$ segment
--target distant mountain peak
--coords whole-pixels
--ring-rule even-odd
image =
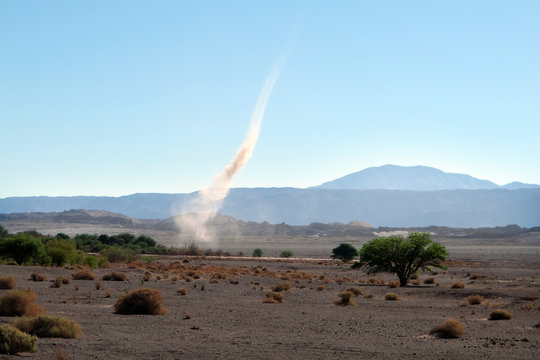
[[[371,167],[319,185],[317,188],[330,189],[382,190],[403,190],[424,191],[445,190],[468,189],[494,189],[501,187],[491,181],[478,179],[466,174],[450,173],[431,167],[418,165],[416,166],[401,166],[388,164],[377,167]]]

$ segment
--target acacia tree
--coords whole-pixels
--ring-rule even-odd
[[[358,251],[353,245],[346,243],[342,243],[337,247],[332,250],[332,258],[342,260],[343,262],[347,262],[351,261],[354,257],[358,255]]]
[[[406,239],[401,236],[394,236],[378,238],[372,240],[364,245],[359,252],[360,256],[360,260],[356,268],[365,268],[369,274],[382,272],[395,274],[398,276],[401,286],[405,286],[410,276],[419,270],[433,272],[430,267],[445,269],[447,268],[441,263],[446,259],[447,251],[445,247],[432,241],[430,234],[424,233],[412,232]]]

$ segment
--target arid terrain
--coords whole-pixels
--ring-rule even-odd
[[[475,245],[458,253],[468,255],[462,261],[450,251],[449,269],[436,275],[420,274],[420,284],[391,289],[388,284],[369,284],[369,275],[328,259],[303,260],[213,259],[174,257],[162,258],[155,265],[112,265],[113,269],[93,270],[102,287],[98,290],[94,281],[76,280],[59,288],[52,288],[49,281],[59,276],[69,277],[74,271],[67,268],[48,268],[0,265],[0,275],[16,277],[17,288],[31,288],[39,295],[37,300],[49,313],[74,319],[84,327],[79,339],[39,339],[39,352],[24,355],[36,359],[56,359],[56,352],[66,355],[68,359],[325,359],[329,358],[424,359],[536,359],[540,353],[540,299],[540,272],[538,248],[531,246],[532,255],[508,245],[491,248],[492,258],[501,259],[512,253],[512,261],[485,260],[484,249]],[[149,287],[161,290],[168,313],[164,315],[114,315],[113,304],[123,293],[140,287]],[[464,336],[457,339],[441,339],[428,334],[431,328],[441,324],[448,316],[460,320],[468,327]],[[289,281],[292,286],[280,304],[263,303],[266,292],[284,281]],[[352,286],[360,288],[363,294],[354,299],[356,306],[341,306],[333,304],[339,293]],[[506,309],[515,316],[512,320],[488,321],[489,314],[496,308]],[[128,281],[104,281],[100,278],[113,270],[126,272]],[[481,295],[485,300],[479,305],[462,306],[469,295]],[[29,280],[32,273],[36,271],[47,276],[47,281],[39,282]],[[400,301],[385,301],[384,294],[392,291],[400,296]],[[450,286],[459,280],[465,284],[464,289],[454,289]],[[386,282],[396,280],[392,275],[376,276]],[[435,277],[434,284],[423,284],[428,277]],[[147,270],[152,273],[149,281],[142,280]],[[187,289],[187,295],[177,294],[177,288]],[[10,317],[0,317],[0,323],[10,322]],[[19,357],[3,355],[2,360]]]

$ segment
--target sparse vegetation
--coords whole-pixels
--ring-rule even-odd
[[[431,277],[430,278],[426,278],[423,282],[425,284],[434,284],[435,282],[435,278]]]
[[[511,320],[513,317],[513,315],[509,312],[503,309],[497,309],[495,310],[489,314],[489,320]]]
[[[434,335],[441,338],[458,338],[462,336],[466,331],[466,326],[461,322],[455,319],[450,319],[446,320],[443,324],[433,328],[430,332],[430,334]]]
[[[346,291],[353,293],[354,296],[357,297],[361,295],[363,295],[363,291],[360,288],[356,287],[349,287]]]
[[[289,250],[285,250],[280,253],[281,258],[282,257],[287,258],[293,257],[293,252]]]
[[[338,294],[338,298],[334,300],[333,304],[337,305],[346,306],[350,305],[351,306],[356,306],[356,304],[353,298],[356,295],[352,292],[349,291],[345,291]]]
[[[162,315],[166,314],[168,310],[163,307],[163,298],[159,290],[150,288],[141,288],[122,295],[117,301],[114,306],[115,312],[121,314],[139,314]]]
[[[472,295],[468,297],[468,303],[471,305],[477,305],[481,304],[484,300],[484,298],[480,295]]]
[[[447,251],[442,245],[435,243],[431,240],[430,234],[424,233],[413,232],[405,239],[400,236],[383,237],[374,239],[364,245],[360,251],[360,261],[353,268],[365,268],[368,273],[391,273],[397,275],[401,286],[405,286],[411,275],[421,270],[432,272],[431,267],[446,269],[442,262],[446,259]]]
[[[26,333],[40,337],[69,338],[77,338],[79,335],[82,329],[81,325],[72,320],[57,316],[42,315],[44,316],[32,317],[24,317],[13,320],[10,324],[14,327]]]
[[[71,274],[71,275],[74,280],[95,280],[95,275],[91,272],[87,270],[81,270]]]
[[[16,283],[15,279],[11,276],[7,277],[0,277],[0,289],[11,289],[15,287]]]
[[[44,281],[48,278],[44,275],[39,273],[32,273],[30,277],[32,281]]]
[[[107,281],[126,281],[127,279],[128,278],[126,273],[115,271],[114,271],[109,274],[104,275],[102,278],[102,280]]]
[[[400,283],[397,281],[392,281],[388,283],[389,287],[392,288],[396,288],[400,287]]]
[[[260,248],[256,248],[256,250],[255,248],[252,254],[253,257],[262,257],[263,253],[261,249]]]
[[[278,304],[282,302],[284,297],[283,296],[281,293],[272,291],[267,293],[265,299],[263,299],[263,303],[269,303]]]
[[[176,292],[181,295],[187,295],[187,289],[183,287],[179,288],[178,288]]]
[[[386,293],[384,297],[385,299],[386,300],[391,301],[395,301],[400,300],[400,298],[397,294],[390,292],[391,293]]]
[[[289,291],[291,287],[291,283],[287,281],[285,281],[278,285],[272,286],[271,288],[273,292],[278,292]]]
[[[0,327],[0,353],[9,354],[15,354],[21,352],[37,352],[37,337],[30,335],[19,330],[10,325],[6,324],[2,324]]]
[[[451,285],[452,290],[453,289],[461,289],[465,288],[465,284],[462,282],[459,281],[454,283]]]
[[[5,292],[0,298],[0,316],[37,316],[45,313],[45,310],[40,306],[34,303],[37,297],[36,293],[34,291],[27,289],[13,289]]]

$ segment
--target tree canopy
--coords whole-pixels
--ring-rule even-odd
[[[356,267],[365,268],[368,273],[392,273],[398,276],[401,286],[405,285],[412,274],[420,270],[433,272],[432,267],[447,269],[442,264],[447,255],[447,251],[445,247],[432,241],[430,234],[424,233],[412,232],[406,239],[401,236],[393,236],[377,238],[372,240],[364,245],[360,251],[360,261]]]
[[[358,251],[353,245],[345,243],[342,243],[337,247],[332,250],[332,258],[342,260],[343,262],[347,262],[351,261],[354,257],[358,255]]]

